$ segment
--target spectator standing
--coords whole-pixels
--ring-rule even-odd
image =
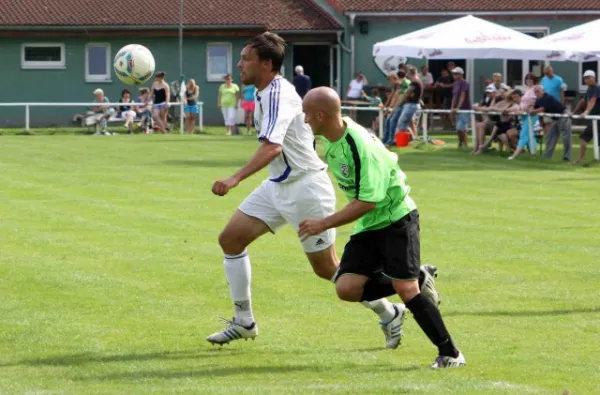
[[[121,98],[119,99],[119,103],[117,117],[125,120],[125,126],[128,128],[129,134],[133,134],[133,122],[137,114],[132,108],[133,102],[131,98],[129,89],[126,88],[122,90]]]
[[[411,81],[407,79],[405,74],[403,71],[399,71],[394,75],[390,76],[390,80],[394,82],[395,87],[389,106],[392,112],[388,117],[384,125],[384,133],[383,144],[390,146],[395,145],[395,135],[397,124],[402,112],[403,103],[406,91],[410,85]]]
[[[442,108],[446,110],[450,110],[452,102],[452,93],[454,80],[447,69],[442,69],[440,73],[440,77],[434,86],[440,90],[442,103]],[[451,120],[448,114],[444,112],[441,116],[444,121],[451,126],[452,124]]]
[[[242,85],[242,107],[245,113],[246,133],[249,134],[253,124],[255,106],[256,88],[254,85]],[[297,92],[298,90],[297,86],[296,88]]]
[[[227,135],[232,135],[235,124],[235,114],[240,97],[240,90],[237,84],[233,83],[231,74],[227,74],[224,78],[225,82],[220,87],[218,97],[218,106],[221,110],[223,115]]]
[[[416,128],[413,122],[415,114],[420,107],[420,104],[423,92],[423,85],[418,76],[417,70],[413,67],[408,68],[407,78],[410,82],[402,98],[402,107],[401,114],[397,122],[396,131],[401,132],[407,132],[410,126],[411,128],[410,134],[416,139]]]
[[[587,89],[586,94],[579,102],[574,112],[576,113],[583,109],[582,116],[593,115],[600,115],[600,87],[597,83],[595,71],[590,70],[586,70],[583,75],[583,79],[588,88]],[[580,164],[584,163],[585,155],[588,143],[593,140],[593,120],[586,120],[586,127],[580,136],[580,152],[578,161],[574,163]]]
[[[546,136],[546,150],[543,157],[551,158],[558,140],[559,134],[563,134],[563,143],[564,147],[563,160],[570,161],[571,157],[571,142],[572,130],[571,119],[567,117],[548,117],[544,116],[544,122],[548,128]],[[566,107],[560,100],[545,92],[543,86],[535,86],[534,91],[536,96],[536,100],[530,114],[535,115],[541,113],[562,114],[566,114]]]
[[[379,89],[373,88],[371,91],[371,96],[368,96],[363,90],[362,97],[369,102],[370,106],[383,107],[383,104],[380,95]],[[372,128],[373,132],[377,135],[379,130],[379,115],[372,121]]]
[[[470,90],[469,83],[464,78],[464,70],[459,67],[455,67],[452,71],[452,75],[454,80],[453,89],[453,95],[451,113],[456,113],[457,110],[471,110]],[[456,130],[458,141],[458,147],[468,147],[467,130],[470,117],[469,113],[460,112],[456,114]]]
[[[362,71],[359,71],[356,75],[355,79],[350,82],[346,95],[346,99],[351,100],[360,100],[364,87],[368,85],[368,83]]]
[[[311,88],[312,90],[312,81],[309,76],[304,74],[303,66],[297,65],[295,68],[295,72],[296,74],[293,80],[293,84],[295,87],[296,91],[302,99]]]
[[[153,101],[153,113],[154,119],[159,130],[165,133],[169,132],[167,121],[167,114],[169,106],[170,96],[170,86],[164,81],[165,73],[160,71],[155,74],[155,81],[152,85]]]
[[[195,127],[195,119],[197,114],[199,114],[199,107],[197,102],[199,95],[199,88],[194,79],[189,79],[186,86],[185,97],[184,99],[185,103],[184,111],[185,115],[185,131],[193,135]]]
[[[548,65],[544,68],[544,72],[545,76],[541,79],[541,85],[544,89],[545,93],[550,95],[557,99],[564,105],[565,103],[565,84],[563,79],[559,76],[554,74],[552,67]]]
[[[422,65],[420,69],[420,73],[419,78],[422,83],[423,86],[426,87],[432,86],[434,84],[434,80],[432,75],[429,71],[427,65]]]
[[[533,144],[535,150],[536,144],[535,137],[532,142],[530,139],[530,126],[534,128],[536,124],[539,124],[539,116],[533,115],[521,115],[521,128],[516,150],[508,159],[513,160],[528,147]],[[525,78],[525,82],[526,89],[520,100],[520,105],[517,111],[523,113],[523,112],[529,114],[533,107],[536,101],[535,86],[538,81],[534,73],[528,73]]]

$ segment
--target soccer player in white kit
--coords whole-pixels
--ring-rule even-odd
[[[316,154],[314,136],[309,126],[305,123],[302,102],[293,85],[279,74],[284,59],[285,41],[276,34],[267,32],[251,39],[243,48],[238,66],[243,85],[255,85],[257,89],[254,122],[261,145],[249,162],[231,177],[214,182],[211,192],[222,197],[242,181],[265,167],[269,166],[269,177],[244,200],[219,236],[219,242],[224,254],[224,264],[227,281],[234,304],[235,315],[231,321],[226,321],[226,329],[207,336],[207,341],[216,344],[226,344],[233,340],[255,338],[259,331],[253,315],[251,301],[251,268],[247,248],[253,241],[268,232],[274,233],[287,222],[298,231],[300,222],[308,218],[325,218],[335,212],[335,191],[326,170],[327,166]],[[339,263],[335,248],[335,229],[330,229],[306,239],[301,244],[316,275],[331,282],[335,276]],[[384,298],[362,303],[379,315],[388,348],[396,348],[401,341],[405,307],[401,304],[393,304]]]

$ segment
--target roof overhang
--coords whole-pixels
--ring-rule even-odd
[[[563,16],[573,16],[600,15],[600,9],[598,10],[535,10],[529,11],[525,10],[517,11],[416,11],[398,12],[394,11],[390,12],[380,11],[345,11],[344,14],[350,17],[426,17],[430,16],[434,17],[443,16],[464,16],[468,15],[481,16]]]
[[[0,30],[5,31],[72,31],[76,30],[85,31],[101,31],[144,30],[161,30],[166,31],[179,29],[181,25],[89,25],[63,25],[18,25],[14,26],[8,25],[0,25]],[[263,30],[267,29],[265,25],[182,25],[183,29],[202,30]]]

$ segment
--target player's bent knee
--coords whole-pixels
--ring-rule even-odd
[[[407,281],[399,280],[393,280],[393,285],[394,289],[397,293],[401,299],[405,303],[409,301],[419,294],[420,292],[417,280],[411,280]]]
[[[361,300],[363,292],[363,287],[361,284],[351,280],[349,277],[343,276],[337,280],[336,285],[336,291],[339,298],[344,301],[351,302],[358,302]]]
[[[240,237],[237,237],[236,233],[232,231],[228,228],[226,228],[219,234],[218,241],[220,246],[222,250],[225,254],[236,255],[241,253],[245,250],[247,246]]]

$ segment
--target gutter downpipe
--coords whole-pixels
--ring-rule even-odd
[[[355,30],[355,21],[356,15],[355,13],[351,13],[350,15],[349,13],[350,29],[350,58],[351,56],[350,65],[350,79],[354,78],[355,72],[355,34],[354,36]]]

